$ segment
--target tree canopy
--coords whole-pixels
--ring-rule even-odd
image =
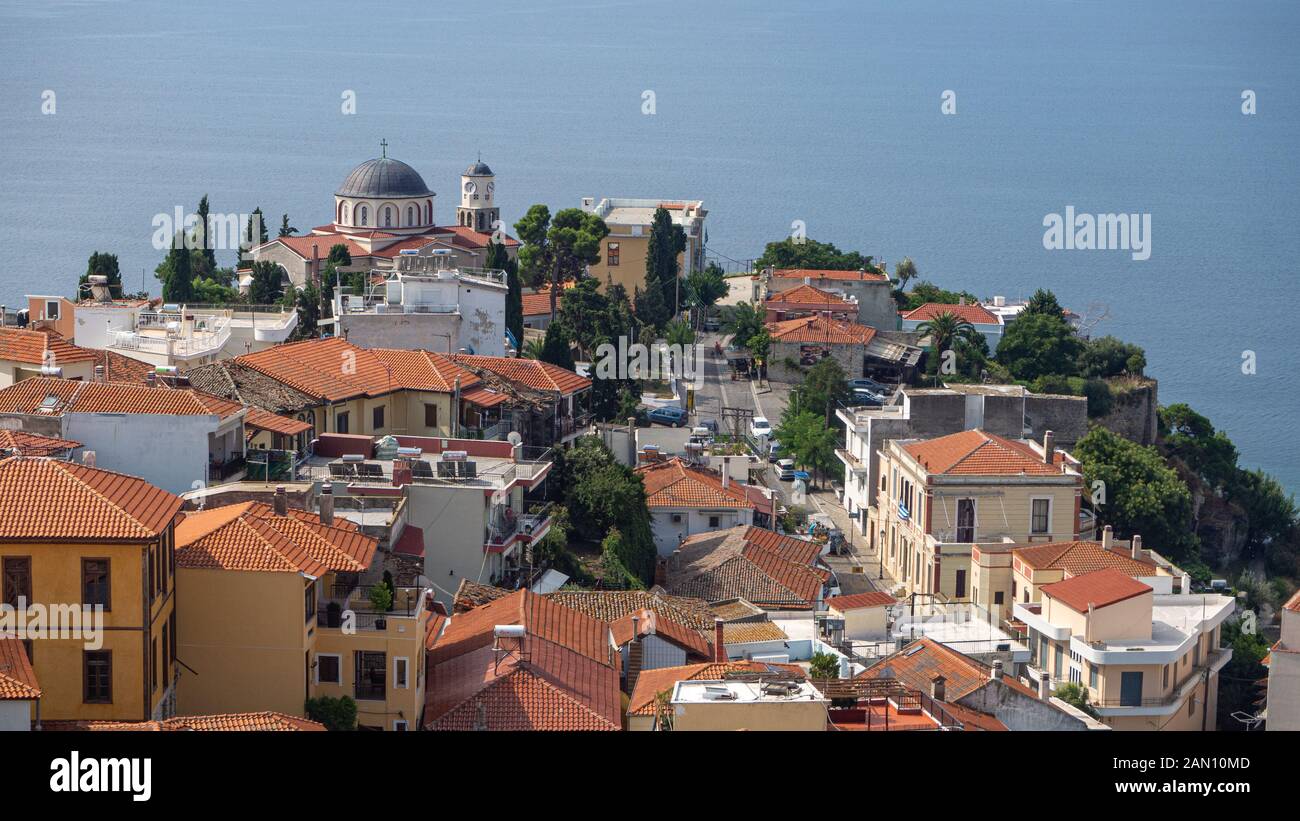
[[[793,269],[860,270],[872,264],[872,257],[853,251],[842,251],[830,243],[823,243],[807,238],[788,237],[781,241],[768,243],[763,253],[755,262],[755,268]]]

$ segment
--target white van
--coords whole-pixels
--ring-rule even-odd
[[[793,459],[786,458],[778,460],[776,464],[779,480],[784,481],[789,481],[793,480],[795,471],[795,463]]]

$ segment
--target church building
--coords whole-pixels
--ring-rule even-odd
[[[306,235],[274,238],[250,250],[253,261],[270,260],[282,266],[295,287],[303,287],[311,276],[319,275],[333,245],[342,244],[348,248],[353,263],[341,270],[395,270],[395,258],[405,253],[452,255],[456,267],[485,267],[489,242],[496,230],[510,257],[515,258],[520,242],[505,234],[495,196],[495,174],[480,158],[461,174],[460,200],[454,225],[436,224],[435,195],[415,169],[404,162],[387,157],[387,142],[381,142],[382,156],[359,164],[348,174],[334,195],[333,223],[314,228]]]

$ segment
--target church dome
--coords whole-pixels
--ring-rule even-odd
[[[426,196],[433,194],[415,169],[403,162],[390,158],[382,157],[369,160],[359,165],[350,172],[337,192],[337,196],[379,199],[380,198]]]
[[[464,173],[465,176],[491,176],[493,173],[488,165],[484,163],[481,160],[468,167]]]

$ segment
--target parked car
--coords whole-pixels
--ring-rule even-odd
[[[699,421],[699,426],[708,430],[711,435],[715,436],[718,434],[719,428],[717,421],[714,419],[704,419]]]
[[[869,406],[882,406],[885,402],[887,397],[865,388],[856,388],[852,390],[854,404]]]
[[[769,421],[764,417],[760,416],[756,416],[751,420],[750,427],[750,435],[755,438],[771,435],[772,431]]]
[[[717,332],[721,330],[721,320],[717,317],[707,317],[703,323],[703,327],[706,332]]]
[[[769,443],[768,461],[773,464],[778,460],[781,449],[781,443],[777,439],[772,439]]]
[[[848,379],[847,385],[852,389],[862,388],[884,396],[890,395],[894,389],[893,387],[869,378]]]
[[[647,417],[651,423],[657,423],[672,427],[682,427],[687,423],[688,415],[684,409],[669,406],[665,407],[654,408],[648,412]]]
[[[795,463],[793,459],[785,458],[787,459],[781,459],[776,462],[779,480],[784,481],[790,481],[794,479],[796,471],[795,468]]]

